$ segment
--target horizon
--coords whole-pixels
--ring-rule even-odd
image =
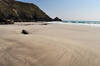
[[[96,0],[83,0],[85,1],[81,0],[50,0],[52,1],[48,0],[18,0],[16,1],[21,1],[26,2],[33,3],[40,7],[40,9],[41,9],[45,12],[51,17],[53,18],[58,17],[64,20],[78,20],[93,21],[100,21],[100,14],[99,16],[100,6],[99,8],[100,4],[100,1]]]

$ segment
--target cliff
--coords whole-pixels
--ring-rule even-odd
[[[37,6],[35,4],[31,3],[26,3],[18,1],[12,0],[0,0],[0,21],[4,20],[9,19],[16,21],[24,21],[22,22],[27,21],[52,21],[52,18],[51,18]]]

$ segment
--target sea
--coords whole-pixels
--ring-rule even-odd
[[[53,21],[55,22],[49,22],[47,23],[59,24],[65,24],[78,25],[89,26],[100,27],[100,21],[81,21],[75,20],[77,21],[71,20],[65,20],[61,22]]]

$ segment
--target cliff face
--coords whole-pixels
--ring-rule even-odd
[[[2,21],[4,19],[11,19],[15,21],[52,21],[52,19],[38,7],[35,5],[31,3],[26,3],[13,0],[0,0],[0,21]]]

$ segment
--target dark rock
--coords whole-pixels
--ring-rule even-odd
[[[2,22],[0,22],[0,24],[14,24],[14,21],[10,19],[6,19],[2,20]]]
[[[3,19],[11,19],[15,21],[13,22],[26,22],[41,21],[52,21],[52,18],[51,18],[37,6],[32,3],[26,3],[18,1],[12,0],[0,0],[0,17],[1,21]]]
[[[62,21],[60,18],[56,17],[52,20],[57,21]]]
[[[22,34],[29,34],[28,31],[24,30],[22,30]]]
[[[14,21],[10,19],[6,19],[5,22],[5,23],[10,24],[14,24]]]

